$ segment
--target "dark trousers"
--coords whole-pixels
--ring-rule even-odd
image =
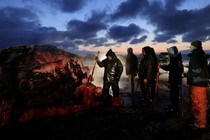
[[[104,100],[108,100],[109,99],[111,95],[109,93],[110,86],[112,89],[113,93],[113,97],[119,97],[119,84],[118,86],[119,82],[117,81],[111,81],[109,82],[104,82],[103,87],[102,95],[104,99]]]
[[[129,74],[128,77],[129,82],[131,89],[131,94],[132,96],[135,92],[136,91],[135,78],[136,75],[134,74]]]
[[[151,84],[149,84],[145,85],[143,81],[140,81],[140,86],[143,97],[145,101],[150,100],[148,99],[152,99],[151,90]]]
[[[170,99],[171,105],[174,110],[175,111],[179,112],[179,91],[180,93],[179,89],[179,85],[175,84],[174,85],[170,85]]]

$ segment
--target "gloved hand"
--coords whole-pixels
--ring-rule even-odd
[[[99,58],[97,57],[94,58],[96,59],[94,60],[99,61]]]

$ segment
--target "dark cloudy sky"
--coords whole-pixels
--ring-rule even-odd
[[[14,47],[18,45],[51,44],[68,51],[78,53],[83,51],[87,52],[101,50],[106,51],[110,48],[118,52],[126,52],[126,47],[132,47],[136,53],[141,52],[141,48],[148,45],[155,48],[156,52],[164,51],[168,47],[176,45],[181,50],[187,49],[186,46],[189,46],[191,42],[198,39],[202,41],[204,49],[210,49],[210,0],[0,0],[0,48]]]

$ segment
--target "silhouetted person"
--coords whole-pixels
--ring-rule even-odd
[[[128,78],[131,90],[130,93],[131,96],[133,96],[136,90],[135,79],[136,74],[137,76],[138,70],[138,60],[137,56],[133,53],[133,49],[132,48],[128,48],[127,50],[126,65],[126,75],[128,75]]]
[[[179,115],[180,111],[180,105],[179,96],[182,79],[183,71],[184,71],[182,62],[182,58],[181,53],[178,53],[178,50],[176,46],[173,46],[167,49],[170,59],[170,61],[168,65],[164,65],[160,66],[163,70],[169,71],[169,77],[168,81],[170,90],[170,101],[171,105],[166,109],[166,112],[170,114],[171,115]]]
[[[152,80],[151,93],[151,97],[153,101],[155,97],[158,93],[158,82],[159,78],[158,80],[159,76],[159,63],[155,52],[154,48],[151,47],[151,55],[153,59],[153,71],[152,78],[153,76]]]
[[[117,57],[114,52],[110,49],[106,54],[107,59],[106,57],[104,60],[100,61],[98,57],[96,57],[97,65],[98,63],[99,67],[104,67],[103,85],[102,98],[104,101],[108,101],[112,98],[110,94],[109,93],[110,86],[112,87],[113,95],[113,97],[119,97],[119,82],[121,75],[123,71],[123,66],[121,62]]]
[[[147,47],[142,48],[143,59],[141,61],[139,67],[138,75],[140,82],[140,86],[143,97],[143,100],[142,105],[147,105],[150,101],[151,103],[152,98],[151,97],[151,89],[152,83],[153,67],[154,63],[153,59],[151,55],[151,48],[149,46],[145,46]]]
[[[197,128],[201,129],[202,128],[206,128],[207,116],[207,101],[206,92],[208,85],[208,80],[209,82],[208,76],[209,78],[208,69],[207,58],[204,51],[203,50],[201,41],[197,40],[191,43],[191,48],[190,46],[191,53],[187,55],[190,57],[189,64],[189,66],[187,76],[187,83],[189,86],[189,91],[191,102],[191,106],[194,117],[194,121],[193,128]]]

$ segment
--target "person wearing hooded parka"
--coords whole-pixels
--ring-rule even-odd
[[[180,111],[180,106],[179,95],[182,79],[182,77],[184,70],[182,62],[182,57],[181,53],[178,53],[178,48],[175,46],[173,46],[167,49],[170,59],[169,64],[167,65],[162,65],[160,66],[163,70],[168,71],[169,71],[169,75],[168,82],[170,90],[170,104],[166,110],[166,112],[170,114],[171,115],[179,115]]]
[[[153,69],[154,61],[151,55],[151,48],[148,46],[144,47],[143,46],[142,51],[143,57],[139,65],[138,77],[139,77],[140,82],[140,86],[143,97],[143,100],[142,105],[147,105],[150,101],[152,99],[151,94],[151,89],[153,77]]]
[[[99,66],[100,67],[104,67],[103,85],[102,96],[102,100],[107,101],[111,100],[112,97],[111,96],[109,93],[110,86],[112,87],[113,95],[113,97],[119,97],[119,81],[123,71],[123,66],[121,62],[117,57],[115,53],[114,53],[111,48],[106,54],[107,59],[106,57],[104,60],[100,61],[98,57],[96,59],[97,63]]]
[[[205,53],[203,50],[201,41],[197,40],[192,42],[190,47],[191,53],[187,55],[190,57],[188,70],[187,75],[187,83],[189,86],[189,90],[191,105],[192,112],[194,116],[194,122],[193,127],[199,129],[206,128],[207,116],[207,99],[206,92],[208,85],[208,80],[209,82],[208,76],[209,78],[208,69],[207,58]]]
[[[156,55],[154,48],[151,47],[151,55],[153,59],[153,65],[154,63],[153,68],[153,76],[152,80],[153,78],[152,83],[151,92],[152,100],[154,100],[158,95],[158,88],[159,74],[159,70],[160,64]]]

